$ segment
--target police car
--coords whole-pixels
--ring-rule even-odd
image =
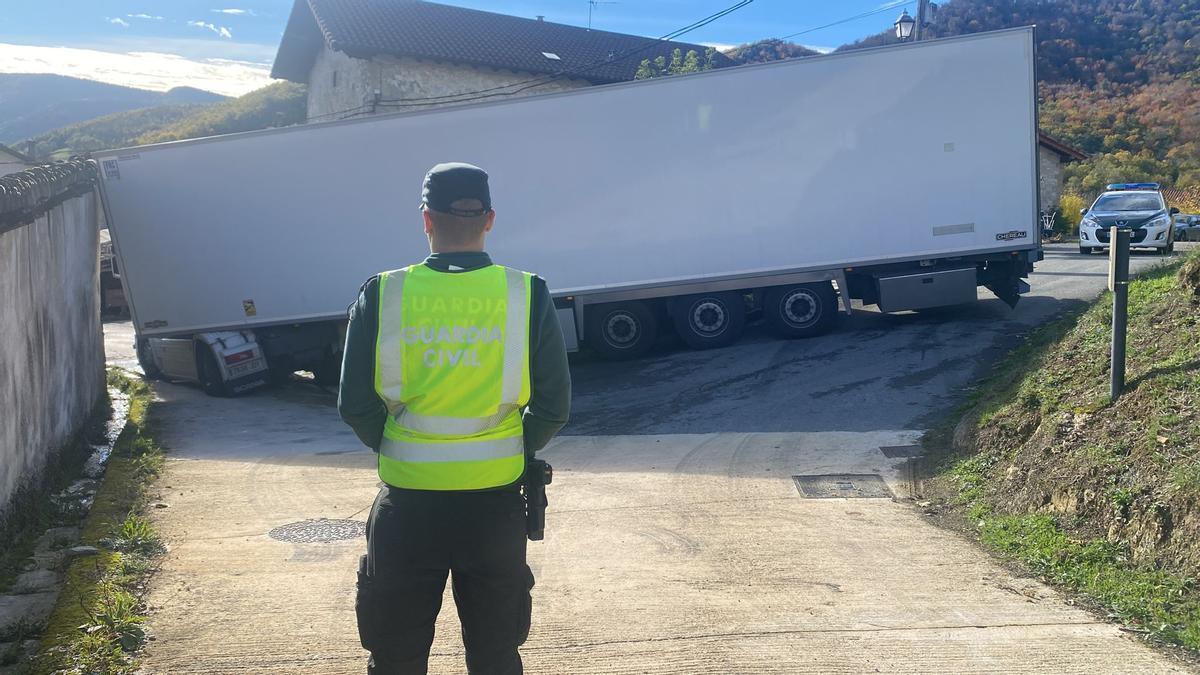
[[[1089,208],[1081,211],[1083,216],[1079,230],[1079,245],[1081,254],[1090,254],[1095,250],[1108,248],[1110,241],[1110,228],[1115,226],[1132,229],[1130,241],[1132,247],[1152,248],[1164,254],[1174,251],[1175,236],[1173,218],[1179,211],[1174,208],[1168,209],[1158,183],[1120,183],[1107,185],[1106,189]]]

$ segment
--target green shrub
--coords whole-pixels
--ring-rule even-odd
[[[1073,235],[1077,234],[1081,219],[1080,210],[1087,206],[1082,196],[1070,193],[1065,193],[1060,196],[1058,211],[1058,218],[1062,220],[1065,224],[1067,233]]]

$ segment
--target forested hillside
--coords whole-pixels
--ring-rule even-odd
[[[777,39],[768,39],[741,45],[724,53],[739,63],[757,63],[816,55],[816,51],[795,43]]]
[[[239,97],[209,106],[177,122],[147,131],[140,139],[140,143],[152,143],[248,131],[304,123],[306,115],[306,91],[305,86],[285,81],[280,81]]]
[[[18,144],[21,149],[38,158],[61,158],[67,155],[151,143],[254,130],[303,122],[305,115],[305,87],[287,82],[278,82],[240,97],[206,105],[184,105],[162,106],[116,113],[59,129],[33,139],[28,144]]]
[[[117,112],[144,108],[152,106],[211,103],[224,100],[225,96],[189,87],[178,87],[166,92],[152,91],[69,77],[46,74],[6,74],[0,74],[0,142],[11,144],[68,125]]]
[[[1090,197],[1107,182],[1153,180],[1179,186],[1200,185],[1200,2],[1189,0],[951,0],[941,5],[927,35],[939,37],[1037,24],[1040,111],[1043,130],[1093,155],[1092,159],[1068,167],[1067,189]],[[886,31],[842,48],[851,49],[897,42],[893,32]]]
[[[31,156],[41,159],[64,159],[68,156],[92,151],[125,147],[135,145],[148,129],[154,129],[170,125],[204,109],[205,105],[166,105],[114,113],[54,130],[17,146]]]

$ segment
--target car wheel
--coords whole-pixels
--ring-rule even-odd
[[[1079,253],[1083,255],[1091,255],[1094,248],[1080,245],[1079,248]]]
[[[135,345],[136,357],[146,379],[151,380],[158,380],[163,378],[163,374],[154,362],[149,345],[148,340],[142,339]]]
[[[209,345],[202,342],[197,342],[196,347],[199,352],[200,369],[199,367],[200,383],[204,392],[210,396],[219,397],[228,397],[230,393],[226,383],[222,378],[219,367],[216,361],[216,357]]]

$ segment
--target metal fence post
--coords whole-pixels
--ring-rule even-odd
[[[1125,380],[1129,273],[1130,240],[1131,230],[1114,226],[1110,230],[1110,250],[1109,287],[1113,294],[1110,397],[1110,402],[1115,402],[1123,392]]]

